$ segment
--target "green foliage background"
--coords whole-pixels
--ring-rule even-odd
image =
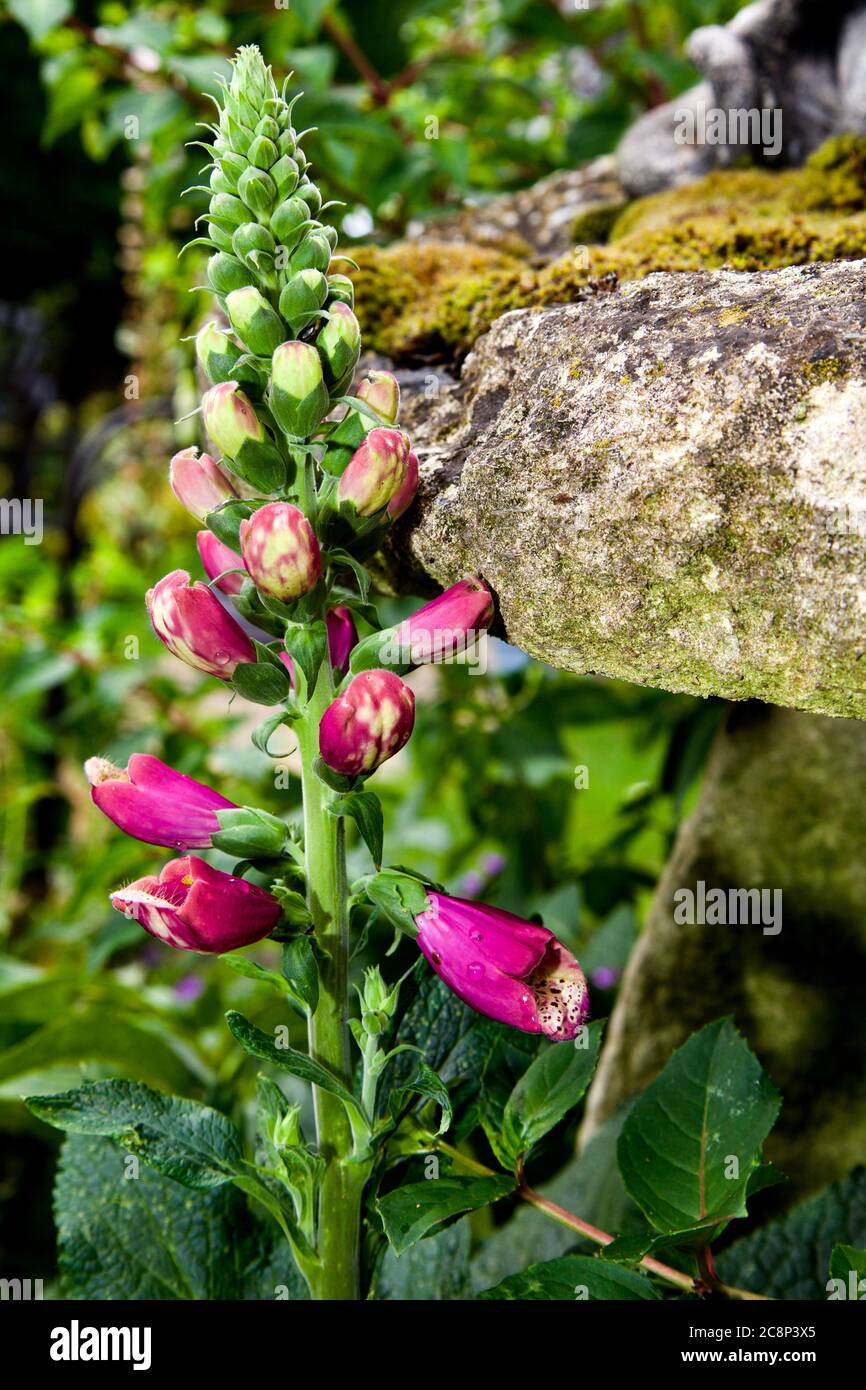
[[[697,24],[725,21],[738,0],[614,1],[585,10],[533,0],[343,0],[294,0],[290,7],[239,0],[144,4],[6,0],[0,56],[15,111],[15,139],[0,142],[0,185],[15,214],[0,222],[0,362],[6,395],[0,420],[0,494],[45,500],[45,541],[0,540],[0,782],[0,1124],[5,1132],[0,1265],[5,1276],[52,1277],[55,1261],[49,1194],[55,1155],[18,1098],[120,1073],[224,1108],[251,1094],[255,1071],[223,1026],[224,1009],[238,1006],[261,1027],[273,1027],[277,1009],[268,991],[215,963],[159,948],[109,908],[108,891],[161,863],[161,852],[122,837],[91,808],[80,764],[97,752],[123,764],[131,751],[149,751],[233,796],[282,813],[299,803],[297,779],[275,789],[272,763],[249,748],[247,731],[260,715],[220,689],[176,666],[148,631],[143,591],[173,567],[197,568],[192,526],[164,482],[170,454],[197,439],[197,420],[176,423],[196,405],[190,335],[207,305],[188,289],[201,278],[193,256],[176,259],[199,207],[179,194],[195,178],[194,121],[209,119],[200,96],[239,42],[258,42],[278,73],[294,68],[305,124],[320,128],[304,142],[326,196],[345,200],[343,236],[386,240],[459,203],[518,187],[609,150],[638,112],[687,86],[695,76],[680,54],[683,37]],[[720,711],[715,704],[553,672],[501,646],[485,679],[458,668],[427,673],[419,687],[417,730],[405,754],[378,779],[386,811],[388,858],[526,915],[539,912],[595,975],[595,1013],[606,1014],[648,897],[693,794]],[[541,1159],[551,1173],[568,1158],[568,1134]],[[100,1178],[83,1142],[64,1159]],[[266,942],[258,956],[268,966],[278,959]],[[588,769],[589,786],[576,789],[577,768]],[[403,947],[394,970],[412,961]]]

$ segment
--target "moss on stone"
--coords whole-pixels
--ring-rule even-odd
[[[461,357],[500,314],[516,308],[574,302],[592,292],[592,283],[612,274],[622,281],[638,279],[655,271],[691,272],[725,267],[747,272],[865,256],[866,247],[866,138],[836,137],[816,152],[802,169],[777,172],[756,169],[717,171],[687,186],[637,200],[616,218],[607,244],[590,245],[579,257],[569,253],[537,269],[509,250],[446,242],[398,243],[388,248],[362,247],[355,253],[361,269],[354,273],[359,318],[369,346],[399,360]],[[588,241],[587,223],[572,229]],[[607,227],[594,229],[597,236],[607,235]]]

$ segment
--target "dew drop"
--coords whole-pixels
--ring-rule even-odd
[[[484,973],[484,967],[480,964],[478,962],[469,964],[467,973],[471,979],[478,979],[482,977]]]

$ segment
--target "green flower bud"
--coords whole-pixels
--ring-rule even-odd
[[[317,186],[309,181],[305,181],[297,190],[297,196],[303,199],[308,205],[313,216],[317,215],[321,208],[323,199]]]
[[[322,234],[326,240],[330,245],[332,251],[336,248],[338,240],[338,234],[336,228],[330,225],[324,225],[322,228]]]
[[[307,268],[316,269],[323,273],[327,271],[331,261],[332,249],[328,241],[322,236],[320,230],[309,231],[292,253],[290,261],[290,269],[293,273]]]
[[[247,152],[247,156],[251,164],[265,171],[278,161],[279,155],[278,147],[273,141],[264,136],[257,136],[253,141]]]
[[[290,197],[281,203],[270,218],[270,224],[276,238],[290,250],[294,245],[299,233],[299,229],[309,220],[309,210],[304,200],[294,197]]]
[[[333,299],[347,304],[350,308],[354,308],[354,286],[352,281],[347,275],[336,274],[328,277],[327,284],[329,296]]]
[[[298,179],[298,165],[290,155],[283,155],[269,171],[270,176],[276,187],[278,197],[284,198],[290,195],[296,188]]]
[[[218,193],[211,199],[210,208],[210,216],[211,220],[230,233],[247,221],[249,216],[248,211],[241,200],[231,194]]]
[[[208,276],[209,282],[214,290],[219,295],[225,295],[233,290],[249,284],[251,280],[251,272],[238,259],[231,255],[220,252],[212,257],[208,263]]]
[[[279,303],[280,313],[289,325],[293,333],[298,334],[316,319],[318,310],[322,308],[328,293],[328,284],[321,272],[311,269],[299,271],[288,280],[281,293]]]
[[[232,238],[232,248],[237,256],[256,271],[257,276],[267,289],[276,289],[277,279],[274,270],[274,257],[276,250],[276,245],[272,236],[260,223],[246,222],[236,230]]]
[[[244,156],[231,150],[227,150],[219,155],[219,168],[226,179],[236,187],[241,176],[248,166],[248,162]]]
[[[281,133],[279,124],[272,114],[267,114],[262,116],[255,127],[254,133],[258,137],[265,137],[273,142],[277,142]]]
[[[337,300],[330,309],[331,317],[317,337],[316,345],[324,361],[326,379],[335,393],[346,384],[346,378],[351,376],[360,354],[361,337],[359,324],[352,310],[346,305]]]
[[[286,434],[299,439],[306,439],[314,432],[328,411],[330,403],[319,354],[313,345],[297,341],[290,341],[277,346],[272,359],[272,380],[269,404],[274,417]]]
[[[231,292],[226,298],[226,306],[233,328],[249,350],[256,355],[266,356],[271,354],[284,337],[284,328],[280,317],[257,288],[248,286]]]
[[[250,165],[244,172],[238,183],[238,192],[244,204],[252,211],[260,213],[267,212],[277,197],[277,189],[271,177],[265,172]]]
[[[236,184],[224,171],[220,165],[216,165],[213,169],[210,175],[209,182],[210,186],[214,193],[234,194],[236,191]]]
[[[208,234],[212,242],[220,251],[229,252],[233,251],[233,241],[231,236],[220,226],[216,223],[208,222]]]
[[[206,432],[225,456],[229,466],[240,478],[265,492],[271,492],[284,485],[286,478],[286,465],[275,446],[269,438],[248,397],[239,388],[237,382],[232,380],[213,386],[203,397],[202,410]]]
[[[214,384],[236,379],[236,363],[241,354],[241,350],[215,322],[211,321],[203,326],[196,337],[196,351],[198,360],[207,378]]]

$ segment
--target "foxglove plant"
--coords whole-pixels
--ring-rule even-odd
[[[292,123],[292,107],[279,92],[256,47],[239,50],[209,146],[208,279],[220,314],[197,334],[197,359],[209,382],[201,406],[212,454],[185,449],[170,462],[171,489],[201,526],[196,545],[208,583],[180,569],[157,581],[146,597],[154,632],[175,657],[272,711],[253,737],[262,751],[282,723],[294,729],[301,758],[303,835],[266,812],[239,806],[152,757],[135,755],[125,771],[96,758],[87,765],[94,803],[127,834],[186,854],[112,894],[113,905],[171,948],[207,953],[231,951],[275,933],[288,945],[286,975],[308,1016],[309,1056],[276,1049],[238,1015],[229,1016],[233,1033],[252,1055],[279,1062],[314,1084],[316,1143],[306,1144],[295,1116],[284,1107],[266,1130],[267,1145],[284,1190],[278,1215],[314,1297],[337,1300],[360,1297],[361,1218],[367,1181],[394,1120],[377,1105],[378,1080],[390,1056],[380,1045],[399,996],[374,967],[365,974],[359,1018],[349,1018],[350,905],[362,898],[412,936],[441,981],[479,1013],[555,1041],[574,1039],[588,1012],[587,986],[576,960],[548,930],[500,911],[450,897],[409,871],[381,868],[381,807],[366,782],[412,735],[416,698],[401,677],[418,663],[447,659],[491,625],[494,599],[482,580],[468,577],[397,628],[379,632],[364,564],[411,503],[418,485],[418,460],[398,423],[399,387],[390,372],[372,371],[350,395],[362,344],[348,277],[335,272],[337,242]],[[356,820],[378,870],[349,891],[345,859],[346,818]],[[186,851],[214,846],[240,858],[233,874],[222,872]],[[435,1095],[438,1079],[428,1068],[421,1094]],[[356,617],[374,630],[358,643]]]

